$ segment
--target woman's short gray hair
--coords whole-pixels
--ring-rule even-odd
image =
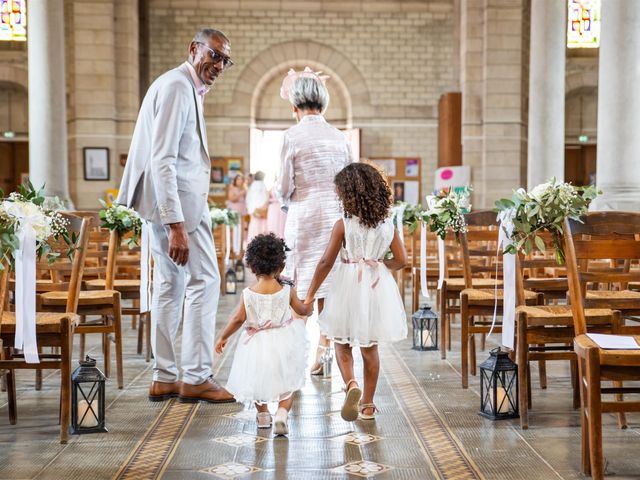
[[[324,112],[328,106],[330,97],[326,87],[319,79],[307,77],[300,77],[294,81],[288,92],[289,100],[294,106],[300,110],[317,110]]]

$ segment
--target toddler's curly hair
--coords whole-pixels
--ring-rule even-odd
[[[334,182],[336,186],[336,191],[343,205],[345,217],[349,218],[355,216],[359,218],[361,223],[367,227],[374,228],[380,224],[388,217],[390,208],[392,204],[392,193],[389,185],[384,175],[379,168],[367,163],[352,163],[341,170],[335,177]]]
[[[253,238],[247,247],[245,258],[246,263],[256,276],[265,276],[277,274],[284,268],[285,264],[287,247],[283,239],[278,237],[272,233],[260,234]]]

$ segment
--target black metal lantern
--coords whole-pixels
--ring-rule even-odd
[[[245,267],[242,259],[240,259],[236,262],[235,266],[235,270],[236,278],[237,282],[241,283],[245,281]]]
[[[438,315],[427,305],[423,305],[412,315],[413,335],[413,349],[423,351],[438,350]]]
[[[506,351],[497,348],[490,351],[490,357],[479,366],[481,382],[480,389],[481,400],[480,415],[493,420],[515,418],[519,417],[518,398],[518,375],[517,366],[510,358]]]
[[[237,294],[237,279],[235,271],[233,269],[229,268],[226,273],[225,278],[225,293],[230,294]]]
[[[86,355],[85,361],[80,361],[80,366],[72,373],[72,417],[71,415],[73,433],[78,434],[104,432],[108,432],[105,426],[105,377],[101,371],[96,367],[96,360]]]

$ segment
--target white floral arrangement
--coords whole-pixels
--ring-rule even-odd
[[[28,226],[33,229],[36,242],[36,252],[39,259],[45,256],[51,264],[61,254],[52,250],[48,242],[51,238],[64,240],[70,246],[72,242],[68,235],[68,223],[57,211],[44,207],[45,198],[42,190],[36,191],[30,183],[28,186],[19,186],[17,192],[13,192],[6,198],[0,199],[0,253],[4,259],[12,263],[14,252],[20,248],[19,234],[22,229]],[[4,192],[0,191],[0,196],[4,198]],[[68,254],[72,255],[74,250],[70,249]]]
[[[240,220],[240,216],[238,212],[225,208],[223,209],[218,207],[214,204],[212,204],[209,210],[212,226],[223,225],[235,226],[239,224]]]
[[[103,208],[99,212],[102,222],[102,226],[111,230],[116,230],[121,237],[129,233],[133,234],[128,238],[126,242],[129,248],[132,249],[139,244],[142,228],[142,220],[138,213],[133,209],[120,204],[114,203],[110,206],[106,204],[103,200],[99,200]]]
[[[443,189],[433,195],[426,196],[427,205],[427,209],[422,212],[423,221],[427,222],[431,231],[436,233],[441,239],[445,239],[448,231],[452,231],[458,239],[460,234],[466,232],[466,224],[463,216],[471,210],[470,197],[471,187],[467,187],[459,192],[451,188]]]
[[[505,249],[506,253],[519,253],[530,254],[535,246],[541,253],[546,250],[545,242],[539,234],[545,231],[550,233],[557,263],[561,265],[565,263],[564,252],[562,246],[563,222],[566,217],[579,221],[581,216],[586,214],[590,203],[601,193],[593,186],[577,187],[565,182],[560,182],[553,178],[547,182],[538,185],[528,192],[522,187],[514,191],[511,199],[501,199],[496,202],[496,210],[503,229],[509,238],[511,242]]]

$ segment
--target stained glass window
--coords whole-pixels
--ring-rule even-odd
[[[26,26],[27,22],[26,13],[26,0],[0,0],[0,41],[26,41]]]
[[[568,7],[567,48],[598,48],[600,41],[600,31],[601,27],[600,14],[600,8],[601,0],[568,0]]]

